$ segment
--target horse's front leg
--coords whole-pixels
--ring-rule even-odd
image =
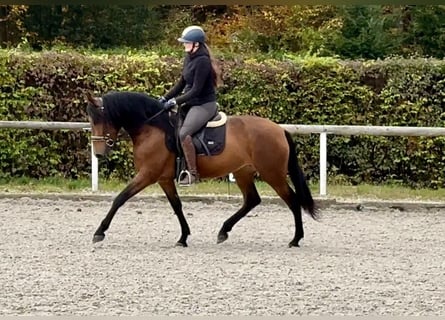
[[[181,200],[180,199],[173,179],[164,179],[166,180],[157,181],[165,193],[175,213],[178,218],[181,228],[181,236],[176,245],[180,246],[187,247],[187,238],[190,234],[190,230],[187,222],[183,213]]]
[[[129,199],[135,195],[149,185],[155,183],[156,179],[149,174],[144,172],[139,172],[130,182],[118,195],[114,200],[111,207],[106,216],[102,221],[98,228],[94,234],[93,239],[93,243],[98,242],[104,240],[105,236],[105,232],[109,227],[114,216],[118,209]]]

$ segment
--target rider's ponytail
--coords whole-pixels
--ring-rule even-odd
[[[221,74],[221,70],[217,61],[213,56],[213,55],[209,47],[205,42],[204,45],[207,50],[208,51],[212,66],[212,71],[213,83],[215,87],[219,87],[223,85],[222,75]]]

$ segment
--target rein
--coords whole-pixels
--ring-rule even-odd
[[[161,110],[149,118],[146,122],[147,123],[149,122],[161,114],[165,111],[166,111],[165,109],[161,109]]]

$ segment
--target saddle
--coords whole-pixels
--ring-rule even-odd
[[[212,156],[220,154],[224,150],[225,144],[227,115],[223,112],[220,111],[202,128],[192,135],[192,140],[195,147],[197,156]],[[180,142],[176,139],[176,177],[178,179],[186,167],[185,159],[183,156]],[[177,117],[180,115],[176,114],[173,116]]]
[[[218,112],[218,114],[207,123],[208,124],[192,136],[192,139],[196,149],[197,155],[211,156],[220,154],[224,149],[225,143],[226,129],[227,115],[223,112]]]

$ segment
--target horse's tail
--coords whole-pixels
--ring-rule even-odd
[[[289,132],[285,131],[286,138],[289,146],[289,152],[288,167],[289,175],[294,186],[298,202],[313,219],[318,219],[318,209],[317,209],[304,175],[298,163],[295,144]]]

